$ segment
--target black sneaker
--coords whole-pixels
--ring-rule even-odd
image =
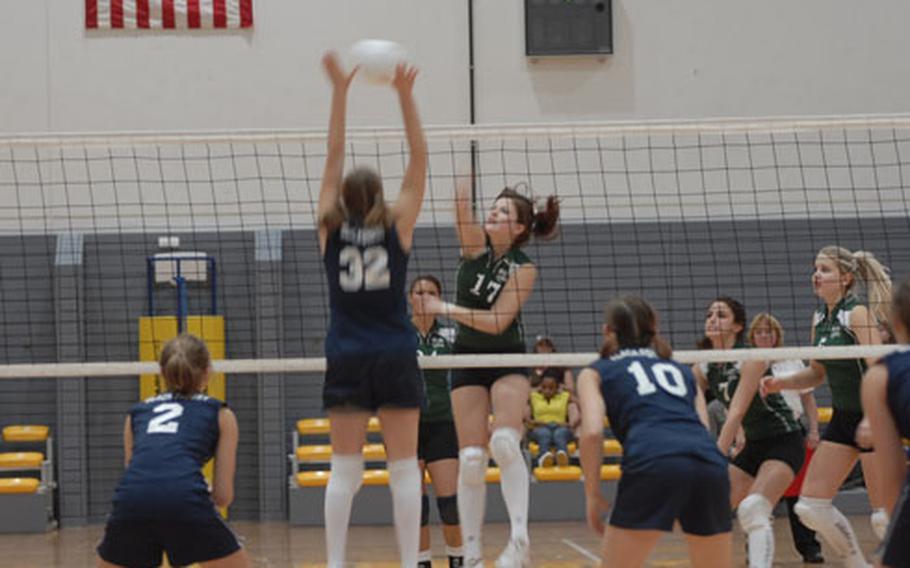
[[[431,561],[422,561],[418,562],[417,568],[432,568],[432,565]]]
[[[463,556],[448,556],[449,564],[449,568],[463,568],[464,564],[464,560]]]

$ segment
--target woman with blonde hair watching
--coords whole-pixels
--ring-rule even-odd
[[[849,521],[832,505],[832,500],[859,458],[862,464],[872,509],[871,524],[879,538],[883,537],[888,520],[878,488],[876,466],[870,449],[860,447],[857,438],[863,418],[860,391],[862,376],[874,359],[813,360],[808,368],[786,377],[765,376],[761,381],[762,395],[788,390],[801,390],[819,385],[827,378],[832,394],[833,414],[811,463],[795,510],[804,524],[822,535],[847,567],[864,567],[868,565]],[[891,282],[888,270],[870,253],[862,251],[852,252],[839,246],[827,246],[820,250],[815,260],[812,282],[815,294],[824,304],[812,316],[812,345],[820,346],[878,345],[881,341],[877,325],[887,320],[891,293]],[[859,287],[865,287],[867,302],[862,303],[856,292]]]

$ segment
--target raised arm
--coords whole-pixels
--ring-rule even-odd
[[[875,365],[868,370],[862,379],[861,390],[863,410],[870,423],[874,449],[873,458],[877,463],[879,488],[886,511],[893,511],[901,491],[901,485],[907,474],[906,456],[901,439],[887,403],[887,391],[888,371],[884,365]]]
[[[603,458],[603,434],[605,410],[605,404],[600,391],[600,375],[592,369],[586,368],[579,373],[577,388],[579,396],[581,415],[581,428],[579,439],[581,465],[584,476],[584,487],[586,498],[588,523],[597,533],[604,533],[602,515],[606,510],[607,504],[601,492],[600,479],[600,470]]]
[[[482,226],[475,220],[473,204],[471,198],[471,178],[460,178],[456,184],[455,206],[456,232],[458,236],[461,249],[461,256],[465,258],[474,258],[482,254],[486,247],[486,236]]]
[[[742,364],[740,375],[740,379],[735,391],[728,410],[726,419],[719,435],[717,443],[719,448],[724,455],[728,455],[742,421],[750,406],[757,391],[762,374],[767,365],[765,361],[747,361]]]
[[[422,299],[425,303],[424,308],[427,312],[447,317],[481,332],[493,335],[498,335],[507,329],[518,315],[524,302],[529,298],[532,293],[537,274],[537,268],[532,264],[524,264],[511,274],[497,300],[489,310],[472,309],[441,301],[437,298],[426,294]]]
[[[212,499],[217,507],[227,507],[232,503],[234,496],[234,479],[236,468],[236,457],[239,433],[236,417],[230,409],[222,408],[219,412],[218,418],[219,424],[219,437],[216,449],[215,458],[212,495]]]
[[[349,74],[344,72],[335,52],[328,52],[323,56],[322,65],[333,87],[327,143],[327,150],[320,192],[317,217],[320,251],[324,251],[327,234],[327,229],[324,223],[325,219],[338,205],[343,173],[345,138],[347,93],[350,83],[356,72],[356,68]]]
[[[398,94],[409,150],[409,161],[402,182],[401,190],[393,209],[400,240],[405,250],[410,250],[414,227],[423,202],[426,185],[427,161],[427,147],[421,123],[413,96],[413,85],[418,72],[416,68],[402,64],[396,66],[395,76],[392,83]]]

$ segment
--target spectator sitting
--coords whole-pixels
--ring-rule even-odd
[[[567,390],[559,390],[560,380],[557,374],[550,372],[544,372],[539,388],[532,391],[530,398],[530,418],[527,422],[530,440],[538,444],[540,451],[538,467],[552,467],[554,463],[563,466],[569,464],[568,444],[573,438],[570,414],[577,418],[577,409],[570,413],[570,407],[574,405]]]
[[[570,369],[563,367],[535,367],[531,372],[530,376],[531,388],[538,388],[545,373],[551,370],[558,375],[558,380],[561,389],[567,390],[572,396],[574,402],[574,374]],[[537,336],[533,348],[533,353],[538,354],[557,353],[555,344],[551,338],[547,336]]]

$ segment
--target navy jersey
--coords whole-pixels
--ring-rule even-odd
[[[191,521],[196,515],[210,516],[213,506],[207,484],[201,472],[202,466],[214,456],[219,438],[218,413],[225,403],[202,394],[186,397],[168,393],[148,399],[134,406],[129,413],[133,437],[132,458],[114,494],[112,518],[119,520],[163,520],[178,519]]]
[[[329,287],[330,309],[330,324],[325,345],[326,356],[332,358],[345,355],[397,351],[415,353],[417,349],[416,335],[407,312],[405,286],[407,272],[408,256],[402,249],[396,228],[372,227],[360,227],[346,222],[327,238],[324,259]]]
[[[901,437],[910,439],[910,350],[902,350],[889,354],[880,361],[887,367],[888,372],[887,395],[887,403]]]
[[[625,472],[645,469],[656,458],[672,455],[686,455],[725,466],[726,462],[707,430],[700,420],[695,409],[696,382],[690,369],[671,360],[658,358],[651,349],[623,350],[607,359],[600,359],[590,366],[600,374],[602,392],[612,430],[623,447],[622,467]]]

